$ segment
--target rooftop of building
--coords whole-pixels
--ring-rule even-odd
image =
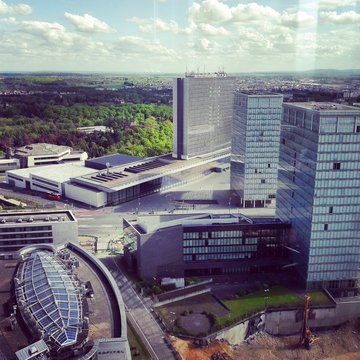
[[[30,179],[30,175],[34,175],[43,178],[56,182],[64,182],[68,180],[72,177],[83,176],[94,172],[94,169],[88,168],[84,166],[84,161],[75,161],[77,162],[70,163],[50,165],[38,167],[24,168],[23,169],[9,170],[8,173],[28,179]]]
[[[209,155],[188,159],[190,160],[178,160],[173,158],[170,154],[151,158],[145,159],[124,165],[98,171],[78,177],[72,177],[73,182],[91,186],[99,187],[105,191],[110,190],[112,191],[121,189],[133,185],[161,177],[169,174],[173,174],[180,171],[185,170],[208,163],[217,159],[229,156],[229,150],[226,150]]]
[[[37,224],[42,223],[48,223],[68,221],[76,221],[76,219],[70,210],[56,210],[52,211],[28,211],[14,212],[0,213],[0,229],[9,225],[18,225],[21,223]]]
[[[249,96],[259,97],[260,96],[264,96],[269,97],[267,96],[278,97],[283,97],[283,95],[281,94],[276,93],[267,91],[255,90],[247,90],[243,91],[241,90],[237,90],[236,92],[237,94],[241,94]]]
[[[290,103],[285,103],[283,104],[302,108],[307,110],[311,110],[321,112],[329,112],[344,111],[359,112],[359,108],[352,106],[348,105],[329,102],[288,102]]]
[[[105,169],[108,165],[108,167],[112,167],[124,165],[134,162],[142,160],[144,160],[144,158],[125,154],[117,154],[107,155],[105,156],[89,159],[85,161],[85,166],[91,168],[95,163],[95,167],[96,166],[102,165]]]
[[[202,72],[196,71],[198,72],[193,71],[187,72],[185,74],[186,79],[187,78],[236,78],[232,76],[228,76],[228,74],[224,71],[220,71],[212,73]]]
[[[184,214],[152,215],[148,215],[132,220],[127,220],[131,225],[135,227],[138,232],[144,234],[154,232],[160,229],[176,226],[181,226],[185,227],[194,226],[206,226],[228,224],[256,225],[267,224],[289,224],[273,217],[250,217],[240,214],[209,214],[205,213],[203,214]]]
[[[119,352],[117,359],[127,359],[128,357],[124,355],[127,351],[125,343],[121,344],[120,339],[125,340],[120,337],[120,332],[119,328],[123,325],[118,323],[119,309],[113,304],[116,299],[112,299],[111,291],[108,288],[107,282],[103,280],[103,274],[87,257],[82,255],[83,250],[77,251],[78,246],[73,245],[65,247],[68,253],[70,258],[79,260],[79,266],[76,270],[76,278],[83,284],[90,282],[94,296],[87,303],[88,308],[84,310],[84,315],[89,317],[89,327],[88,338],[85,348],[94,343],[93,349],[101,350],[104,339],[108,339],[113,342],[113,351]],[[19,321],[12,332],[5,329],[9,326],[9,314],[6,310],[6,306],[0,306],[0,331],[2,332],[1,349],[7,359],[13,359],[16,351],[25,347],[34,342],[33,333],[30,332],[23,322]],[[13,291],[9,280],[15,276],[15,272],[18,265],[18,260],[14,259],[12,260],[0,260],[0,271],[6,277],[1,277],[0,282],[0,304],[3,305],[13,296]],[[35,250],[34,247],[24,248],[25,252],[44,251],[39,244]],[[82,356],[77,357],[69,356],[68,358],[76,359]],[[21,316],[18,310],[16,317]],[[122,312],[120,316],[126,316]],[[52,271],[50,277],[54,276]],[[48,248],[52,246],[47,245]],[[72,308],[70,304],[71,312]]]
[[[28,145],[16,149],[15,154],[18,155],[27,157],[28,156],[33,156],[46,155],[53,156],[62,154],[67,151],[71,151],[72,149],[70,147],[61,145],[57,145],[45,143],[36,143]]]

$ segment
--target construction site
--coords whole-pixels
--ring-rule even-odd
[[[317,333],[317,340],[308,350],[305,346],[300,344],[300,334],[291,336],[272,336],[264,332],[260,332],[250,338],[241,344],[233,346],[224,341],[216,341],[203,348],[194,346],[191,341],[177,338],[171,336],[171,341],[183,360],[248,360],[250,359],[263,360],[356,360],[360,359],[360,324],[359,319],[346,324],[335,330],[324,331]]]

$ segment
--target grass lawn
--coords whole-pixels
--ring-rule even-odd
[[[224,302],[231,311],[231,313],[225,316],[216,318],[217,327],[221,327],[229,325],[259,311],[263,310],[266,306],[270,308],[283,307],[302,306],[304,302],[303,298],[291,292],[285,288],[280,286],[270,287],[268,292],[261,290],[240,297],[236,299],[229,300]],[[312,299],[309,305],[323,305],[331,303],[327,296],[322,292],[317,292],[308,293]]]
[[[332,303],[326,294],[322,291],[312,291],[314,292],[309,292],[308,294],[311,298],[310,303],[310,307],[313,305],[329,305]]]

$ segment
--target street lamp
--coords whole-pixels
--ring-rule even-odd
[[[268,289],[264,289],[264,300],[265,310],[267,309],[269,296],[268,297],[269,293],[270,290],[267,288]]]

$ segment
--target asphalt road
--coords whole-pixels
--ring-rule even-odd
[[[176,358],[171,348],[165,341],[165,334],[162,329],[153,316],[147,304],[141,299],[116,263],[113,257],[109,257],[101,259],[108,268],[117,282],[124,301],[128,319],[135,328],[137,333],[148,350],[151,356],[155,360],[174,360]]]

